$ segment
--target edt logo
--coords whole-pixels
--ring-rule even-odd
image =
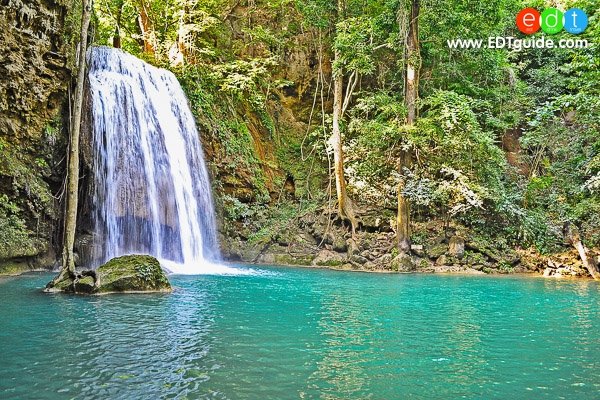
[[[522,33],[530,35],[536,32],[541,28],[546,34],[555,34],[559,32],[564,28],[568,32],[572,34],[580,34],[586,30],[588,23],[588,18],[585,12],[578,8],[573,8],[568,10],[564,13],[555,8],[549,8],[545,10],[540,14],[535,8],[525,8],[518,13],[516,19],[517,26]]]

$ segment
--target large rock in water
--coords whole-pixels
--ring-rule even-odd
[[[90,276],[83,277],[73,286],[73,280],[69,278],[58,283],[54,287],[46,290],[52,292],[61,292],[93,294],[120,293],[163,292],[171,292],[172,288],[168,280],[157,259],[148,255],[127,255],[112,259],[97,269],[96,274],[98,282],[94,286],[94,279]]]

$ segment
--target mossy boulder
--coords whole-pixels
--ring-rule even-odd
[[[390,267],[392,271],[403,272],[411,272],[415,271],[417,267],[412,257],[406,254],[402,253],[393,258],[391,262]]]
[[[128,255],[111,259],[111,260],[101,266],[95,271],[97,281],[95,285],[93,276],[84,276],[74,284],[71,278],[58,282],[54,287],[47,289],[49,291],[70,292],[92,294],[121,293],[160,292],[170,292],[172,289],[165,273],[162,269],[157,259],[148,255]]]

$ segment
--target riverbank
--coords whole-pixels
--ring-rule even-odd
[[[393,221],[394,214],[390,210],[362,209],[359,227],[354,234],[333,214],[322,207],[282,221],[268,220],[237,222],[228,221],[220,236],[221,250],[224,259],[230,262],[269,265],[315,266],[333,269],[366,271],[371,272],[414,272],[437,273],[498,274],[528,273],[556,277],[567,276],[586,277],[590,275],[583,265],[578,253],[574,248],[560,243],[542,253],[532,246],[526,248],[499,235],[493,237],[477,229],[456,223],[448,226],[442,220],[432,219],[413,223],[412,245],[410,255],[398,252]]]
[[[0,263],[0,277],[4,277],[17,276],[28,273],[33,272],[52,272],[53,269],[51,265],[46,268],[39,266],[33,266],[26,262],[8,261],[9,262]]]

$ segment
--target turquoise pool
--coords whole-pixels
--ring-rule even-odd
[[[172,276],[173,295],[114,295],[99,297],[82,297],[42,294],[40,288],[52,277],[47,273],[0,279],[0,398],[5,399],[378,399],[527,398],[600,399],[600,285],[592,281],[562,281],[523,277],[424,275],[384,275],[275,267],[255,268],[242,275]]]

